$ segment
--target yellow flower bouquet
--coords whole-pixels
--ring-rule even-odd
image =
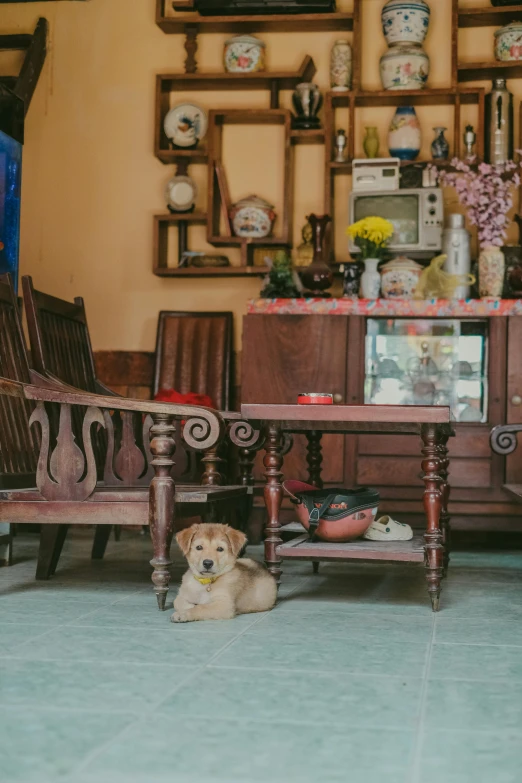
[[[394,232],[393,224],[388,220],[375,216],[372,216],[361,219],[347,228],[346,233],[361,250],[362,259],[371,258],[381,258],[388,242]]]

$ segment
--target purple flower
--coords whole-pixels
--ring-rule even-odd
[[[466,207],[470,224],[477,226],[479,244],[481,248],[491,245],[503,246],[509,221],[508,214],[513,206],[512,186],[518,187],[520,183],[519,164],[511,161],[501,164],[478,163],[478,166],[454,158],[451,162],[454,171],[437,170],[438,181],[440,185],[453,187],[456,191],[461,204]]]

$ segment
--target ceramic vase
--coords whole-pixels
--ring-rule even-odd
[[[322,104],[323,100],[321,92],[316,84],[307,82],[298,84],[292,95],[292,101],[296,115],[293,120],[293,126],[296,128],[306,129],[319,128],[320,124],[317,114]]]
[[[481,249],[479,256],[479,293],[482,298],[501,298],[504,279],[505,261],[503,252],[498,246],[488,246]]]
[[[309,295],[321,297],[330,296],[324,291],[331,286],[333,281],[333,274],[332,270],[325,260],[327,256],[326,239],[326,229],[331,220],[329,215],[318,216],[312,213],[307,218],[312,230],[312,241],[314,252],[312,263],[300,273],[303,283],[308,290]]]
[[[436,160],[447,160],[449,156],[449,144],[443,133],[448,129],[442,126],[438,126],[433,128],[436,135],[431,145],[432,158]]]
[[[392,46],[380,59],[380,75],[384,90],[400,90],[423,89],[426,85],[429,74],[430,61],[428,56],[421,46],[417,45],[400,43]]]
[[[380,143],[377,128],[373,126],[369,126],[365,128],[366,132],[363,142],[363,148],[365,153],[368,158],[374,158],[378,157]]]
[[[495,58],[499,61],[518,61],[522,60],[522,24],[519,22],[513,22],[495,31]]]
[[[419,154],[421,147],[421,128],[414,107],[410,106],[398,106],[389,128],[388,143],[390,155],[401,160],[414,160]]]
[[[333,91],[345,91],[351,89],[352,79],[352,50],[348,41],[344,40],[337,40],[334,44],[331,50],[330,65],[330,86]]]
[[[378,270],[379,258],[368,258],[364,260],[364,271],[361,276],[360,283],[360,296],[365,299],[374,300],[379,298],[381,279]]]
[[[430,7],[425,0],[388,0],[382,9],[381,16],[383,33],[389,46],[395,43],[404,42],[422,44],[428,31],[430,16]]]

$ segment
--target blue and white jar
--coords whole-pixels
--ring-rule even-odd
[[[383,32],[388,45],[405,42],[418,44],[422,44],[428,31],[430,16],[430,8],[426,0],[388,0],[382,10],[381,15]]]
[[[390,155],[401,160],[415,160],[420,152],[422,140],[420,124],[413,106],[398,106],[389,128],[388,139],[388,143]]]

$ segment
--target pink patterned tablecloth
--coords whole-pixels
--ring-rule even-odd
[[[247,312],[251,314],[289,314],[301,315],[306,314],[380,316],[445,317],[453,318],[475,316],[507,316],[522,315],[522,299],[509,300],[489,299],[465,300],[391,300],[383,299],[373,300],[342,298],[303,298],[299,299],[254,299],[249,301]]]

